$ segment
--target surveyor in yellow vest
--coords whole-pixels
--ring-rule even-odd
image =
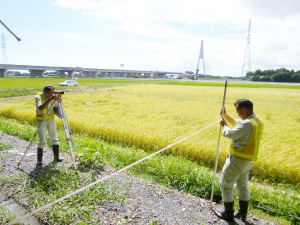
[[[223,117],[220,123],[223,128],[223,136],[232,139],[232,143],[230,147],[230,152],[223,167],[220,180],[220,187],[222,191],[222,199],[224,203],[225,211],[223,212],[216,212],[217,216],[228,221],[234,221],[234,217],[246,221],[246,219],[250,197],[250,192],[248,188],[249,171],[252,167],[252,161],[257,160],[259,145],[263,129],[263,123],[255,114],[253,110],[253,103],[247,99],[239,99],[234,104],[237,114],[243,120],[234,119],[228,115],[225,108],[223,111]],[[239,211],[234,215],[234,199],[233,188],[234,184],[239,198]],[[227,121],[234,126],[231,130],[227,125]]]
[[[54,87],[50,85],[46,85],[43,90],[43,93],[40,93],[35,96],[36,108],[36,116],[38,127],[40,127],[38,134],[39,138],[37,153],[37,165],[42,165],[43,151],[44,146],[45,148],[46,142],[46,130],[48,130],[48,135],[51,141],[54,157],[54,162],[60,162],[63,160],[59,158],[59,146],[58,141],[55,121],[54,116],[54,106],[56,103],[55,101],[58,97],[58,95],[54,93]],[[44,122],[43,121],[49,109],[50,111]]]

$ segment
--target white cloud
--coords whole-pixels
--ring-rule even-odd
[[[167,23],[177,22],[193,24],[204,23],[233,23],[240,24],[239,18],[247,16],[245,14],[246,10],[240,9],[242,5],[236,0],[229,0],[225,1],[217,0],[206,1],[196,0],[162,0],[158,1],[142,0],[103,0],[99,1],[91,0],[56,0],[55,5],[80,10],[86,13],[92,14],[99,17],[117,20],[119,20],[125,23],[137,21],[143,23],[150,24],[155,23],[169,22]]]
[[[55,5],[68,8],[80,10],[90,10],[95,8],[96,7],[100,4],[95,1],[87,0],[56,0],[54,4]]]
[[[252,8],[252,10],[257,16],[264,17],[282,18],[283,19],[292,15],[299,14],[300,10],[300,5],[298,0],[275,0],[277,1],[271,0],[253,0],[249,1],[244,1],[245,5],[251,8]]]
[[[283,1],[259,0],[248,1],[228,0],[212,0],[208,1],[198,0],[162,0],[158,1],[150,0],[56,0],[55,5],[76,10],[87,15],[91,15],[109,21],[115,21],[112,28],[115,32],[119,31],[121,36],[126,32],[131,33],[132,40],[128,42],[133,48],[129,61],[139,63],[139,67],[150,65],[158,68],[181,71],[195,69],[199,52],[200,41],[204,39],[204,54],[208,74],[229,75],[240,75],[243,63],[249,19],[252,18],[251,37],[251,53],[252,69],[266,69],[282,67],[299,70],[300,50],[299,40],[300,6],[296,0]]]
[[[77,40],[81,40],[85,39],[85,37],[81,35],[68,33],[61,33],[56,35],[69,39]]]

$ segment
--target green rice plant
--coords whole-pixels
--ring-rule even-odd
[[[42,92],[44,86],[48,84],[54,86],[56,90],[62,90],[66,92],[85,92],[89,90],[94,91],[100,88],[120,86],[124,86],[137,84],[152,83],[162,83],[165,81],[157,80],[149,80],[127,79],[97,79],[83,78],[76,80],[79,82],[79,86],[75,87],[65,87],[67,86],[62,87],[58,86],[58,84],[69,78],[9,78],[1,78],[0,87],[0,98],[7,97],[23,96],[30,95],[34,95],[38,92]]]
[[[288,89],[300,89],[300,86],[295,84],[296,85],[286,85],[285,83],[277,84],[263,84],[258,82],[254,82],[250,83],[246,82],[240,80],[240,82],[236,82],[236,80],[230,81],[232,80],[228,80],[228,88],[234,87],[251,88],[268,88],[275,89],[273,88]],[[206,82],[201,79],[202,80],[201,82],[195,81],[187,81],[183,80],[180,82],[174,82],[174,80],[167,80],[161,83],[162,84],[175,85],[179,85],[198,86],[209,86],[216,87],[214,86],[224,87],[225,79],[219,79],[224,81],[222,82],[210,82],[208,81]]]
[[[38,92],[42,92],[43,87],[49,84],[54,86],[58,90],[63,90],[67,92],[81,92],[101,90],[102,88],[111,87],[134,85],[147,84],[161,84],[165,85],[188,86],[202,86],[219,87],[223,87],[225,83],[221,82],[218,83],[206,81],[197,82],[199,81],[173,80],[158,80],[136,79],[106,79],[92,78],[94,79],[86,78],[81,78],[77,80],[79,82],[79,86],[75,87],[62,87],[58,86],[58,84],[69,78],[5,78],[1,78],[0,87],[0,98],[7,97],[20,96],[33,95]],[[229,81],[228,87],[256,88],[265,88],[296,89],[300,89],[300,86],[294,85],[287,85],[281,84],[275,85],[255,83],[232,83]]]

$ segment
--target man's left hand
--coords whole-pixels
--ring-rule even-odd
[[[56,100],[58,97],[59,96],[55,93],[54,92],[50,99],[51,100]]]

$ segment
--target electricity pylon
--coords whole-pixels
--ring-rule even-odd
[[[3,32],[2,35],[2,64],[7,64],[7,56],[6,52],[5,37]]]
[[[248,32],[246,48],[245,51],[244,60],[241,76],[244,77],[246,76],[247,72],[250,72],[251,70],[250,53],[250,38],[251,24],[251,20],[250,18],[249,23]]]

